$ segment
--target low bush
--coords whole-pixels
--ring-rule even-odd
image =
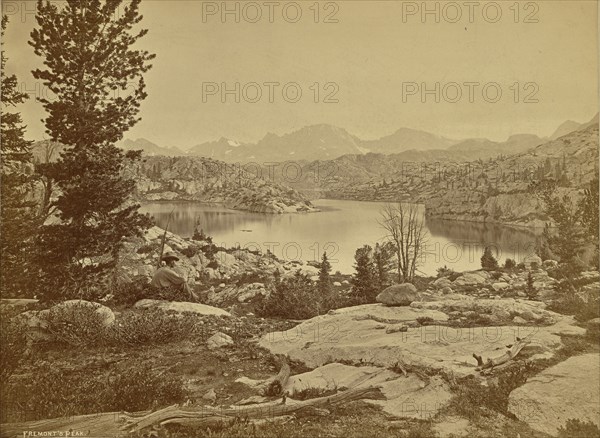
[[[333,395],[340,391],[347,389],[348,388],[329,388],[331,389],[316,387],[308,387],[301,390],[295,390],[289,397],[295,400],[306,400],[311,399]]]
[[[103,342],[107,336],[107,328],[105,325],[103,316],[92,306],[80,304],[75,304],[70,306],[54,307],[50,308],[46,314],[40,317],[51,337],[50,342],[75,347],[93,346]]]
[[[587,297],[583,296],[576,292],[564,292],[548,306],[548,309],[561,314],[570,315],[574,315],[577,320],[581,322],[585,322],[595,318],[600,317],[600,297],[597,295],[588,294]]]
[[[136,252],[139,254],[157,253],[159,248],[157,244],[153,243],[149,243],[149,244],[142,245],[142,246],[138,248]]]
[[[481,385],[478,380],[471,376],[461,380],[456,383],[453,388],[456,395],[451,404],[456,413],[467,418],[476,418],[480,416],[487,416],[492,411],[500,413],[504,415],[508,415],[508,398],[510,393],[516,388],[522,385],[526,382],[528,376],[535,371],[535,366],[529,362],[516,361],[510,367],[501,371],[498,375],[495,383],[489,382],[487,386]]]
[[[114,376],[106,373],[99,374],[97,370],[89,369],[74,371],[63,370],[45,363],[25,378],[14,379],[9,384],[2,387],[3,400],[11,400],[3,408],[0,415],[2,422],[25,421],[102,412],[121,411],[136,411],[156,408],[184,401],[186,396],[181,378],[159,373],[146,366],[136,366],[119,370]]]
[[[317,286],[312,282],[308,276],[298,272],[294,277],[283,279],[276,279],[271,286],[271,292],[268,297],[259,299],[256,305],[256,312],[259,316],[266,317],[278,317],[290,319],[307,319],[327,312],[332,309],[341,307],[346,304],[346,299],[333,289],[326,296],[319,292]]]
[[[4,384],[17,368],[24,358],[27,346],[26,333],[24,322],[16,318],[9,318],[4,315],[0,315],[0,387]]]
[[[189,245],[189,246],[181,250],[180,252],[184,255],[189,258],[193,258],[196,255],[201,251],[200,247],[196,245]]]
[[[424,326],[432,324],[434,322],[433,318],[429,317],[419,317],[418,316],[417,321],[421,326]]]
[[[508,270],[512,270],[516,268],[517,265],[516,264],[515,260],[508,258],[505,260],[504,269]]]
[[[134,346],[169,343],[196,337],[198,331],[202,328],[197,315],[189,313],[180,314],[173,312],[168,312],[158,309],[140,309],[125,312],[110,326],[105,326],[102,316],[91,307],[74,305],[67,308],[51,309],[49,313],[41,319],[47,324],[47,331],[50,336],[49,343],[57,346],[86,347],[109,346]]]
[[[581,438],[600,437],[600,430],[597,425],[590,421],[588,422],[584,422],[577,419],[568,419],[564,427],[559,427],[558,432],[558,438]]]
[[[110,330],[106,332],[105,342],[116,345],[138,345],[161,344],[179,341],[185,339],[194,337],[202,326],[199,322],[197,315],[186,313],[182,315],[174,314],[157,309],[140,309],[142,310],[131,311],[123,313]]]

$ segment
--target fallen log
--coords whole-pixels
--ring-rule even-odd
[[[520,352],[523,348],[531,342],[531,334],[523,339],[517,338],[517,342],[516,342],[503,354],[495,358],[489,358],[484,363],[482,356],[473,353],[473,356],[476,360],[478,365],[476,368],[477,371],[485,372],[505,364],[516,357]]]
[[[265,420],[287,416],[301,411],[305,414],[324,412],[320,408],[347,403],[351,401],[366,399],[386,399],[378,386],[348,390],[329,396],[295,402],[291,404],[281,404],[280,401],[259,405],[242,406],[231,408],[185,407],[173,405],[151,413],[147,412],[129,413],[117,412],[101,413],[18,423],[6,423],[0,425],[0,437],[5,438],[23,437],[23,431],[43,433],[50,431],[71,431],[71,436],[77,436],[75,432],[82,433],[86,436],[115,437],[124,436],[131,432],[139,431],[150,427],[169,424],[177,424],[189,426],[208,427],[239,420]]]
[[[278,396],[282,394],[285,387],[290,376],[291,371],[286,359],[282,357],[282,365],[278,374],[266,380],[257,386],[260,394],[264,396]]]
[[[255,406],[244,406],[224,409],[204,407],[202,408],[171,406],[142,417],[133,417],[126,419],[126,423],[121,427],[121,431],[134,432],[139,431],[153,426],[171,424],[188,425],[207,427],[237,420],[259,420],[285,416],[302,411],[308,408],[314,412],[314,408],[319,408],[342,404],[361,399],[376,399],[381,400],[385,398],[379,387],[369,387],[346,390],[329,396],[295,402],[291,404],[283,404],[276,402]]]

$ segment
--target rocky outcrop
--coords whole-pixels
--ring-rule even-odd
[[[332,363],[317,368],[311,371],[290,377],[285,388],[292,399],[298,393],[309,388],[324,390],[339,390],[343,388],[356,388],[372,386],[380,386],[382,391],[385,396],[385,400],[366,400],[366,402],[381,406],[384,411],[392,415],[403,418],[413,418],[426,420],[436,415],[441,409],[447,405],[452,396],[447,384],[438,376],[425,380],[415,374],[405,376],[382,367],[368,366],[357,367],[338,363]]]
[[[514,344],[517,337],[522,338],[530,335],[533,341],[523,350],[532,354],[552,355],[562,347],[561,334],[584,335],[585,329],[576,326],[573,318],[538,309],[534,315],[544,315],[545,320],[553,323],[545,326],[540,321],[529,327],[510,325],[493,325],[482,327],[449,327],[443,323],[449,319],[446,303],[431,302],[414,303],[409,307],[389,307],[379,304],[364,305],[341,309],[310,319],[287,331],[270,333],[261,338],[259,344],[274,353],[288,355],[292,359],[300,361],[312,368],[334,361],[352,364],[369,363],[377,366],[392,367],[399,362],[415,368],[449,372],[459,376],[474,374],[476,365],[472,355],[475,351],[484,357],[494,357],[505,351],[505,345]],[[510,317],[513,308],[522,315],[526,311],[534,312],[529,306],[519,307],[522,303],[512,301],[501,304],[502,300],[492,300],[497,309],[504,309]],[[409,330],[389,333],[384,330],[387,325],[406,324]],[[471,305],[474,313],[478,311],[476,300],[471,300]],[[422,326],[418,321],[429,320],[427,325]]]
[[[141,161],[133,163],[127,171],[128,175],[136,181],[136,195],[138,199],[149,201],[168,201],[179,200],[221,204],[234,209],[265,213],[284,213],[311,212],[316,210],[305,197],[293,189],[263,178],[252,172],[253,169],[225,163],[207,158],[193,157],[157,157],[148,157]]]
[[[228,317],[232,315],[225,310],[207,305],[198,303],[169,301],[148,299],[144,299],[135,303],[134,307],[144,309],[159,309],[165,311],[171,311],[179,313],[183,313],[187,312],[199,315],[205,315],[224,316]]]
[[[594,353],[571,357],[563,362],[544,370],[527,381],[524,385],[512,391],[509,396],[508,410],[518,418],[526,423],[532,428],[553,436],[557,436],[559,427],[564,427],[568,419],[577,419],[583,422],[592,422],[600,427],[600,354]]]

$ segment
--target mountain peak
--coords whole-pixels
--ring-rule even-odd
[[[553,140],[570,133],[580,128],[582,124],[571,120],[567,120],[560,125],[549,138]]]

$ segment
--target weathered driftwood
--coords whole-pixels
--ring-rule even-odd
[[[341,404],[360,399],[385,399],[379,387],[368,387],[348,390],[330,396],[301,401],[290,404],[283,404],[279,401],[257,406],[243,406],[231,408],[183,407],[175,405],[153,412],[126,413],[116,412],[94,414],[19,423],[8,423],[0,425],[0,436],[4,438],[23,437],[23,431],[34,432],[61,431],[76,431],[83,432],[86,436],[107,437],[123,436],[128,433],[159,425],[174,424],[193,426],[208,427],[237,420],[266,420],[290,415],[299,412],[308,415],[323,412],[321,408]]]
[[[267,396],[278,396],[282,394],[285,387],[290,376],[291,371],[289,366],[287,362],[284,357],[282,365],[278,374],[266,380],[257,386],[257,388],[262,395]]]
[[[238,419],[243,420],[260,420],[289,415],[307,409],[320,408],[362,399],[385,399],[379,387],[368,387],[351,389],[329,396],[295,402],[291,404],[282,404],[278,402],[256,406],[242,406],[234,408],[223,409],[206,407],[202,408],[171,406],[142,417],[132,417],[127,419],[121,430],[130,432],[139,431],[153,426],[171,424],[202,426],[207,427]]]
[[[473,357],[477,360],[478,365],[476,368],[477,371],[485,372],[498,367],[508,362],[518,355],[523,348],[530,343],[532,337],[528,336],[528,337],[521,339],[517,337],[517,342],[510,347],[504,354],[495,358],[488,358],[486,362],[484,362],[481,356],[473,353]]]

